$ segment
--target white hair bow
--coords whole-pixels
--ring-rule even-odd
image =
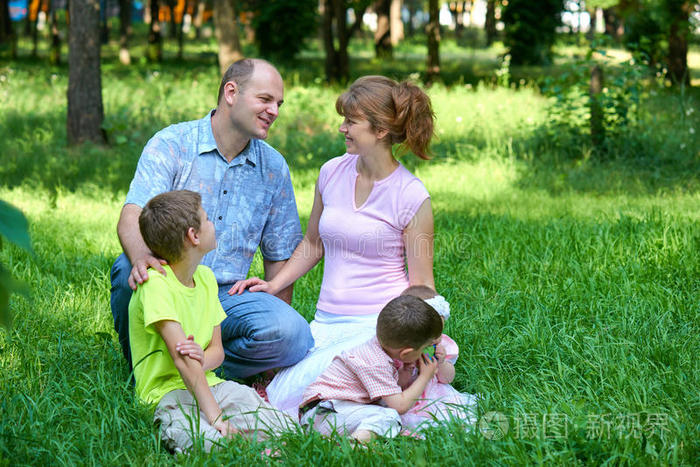
[[[432,306],[445,321],[450,317],[450,305],[443,296],[437,295],[432,298],[424,300],[425,302]]]

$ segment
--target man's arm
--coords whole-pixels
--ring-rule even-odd
[[[265,280],[268,281],[272,280],[279,272],[284,266],[288,260],[276,261],[271,261],[263,260],[264,271],[265,275]],[[290,304],[293,296],[293,292],[294,282],[274,295],[289,304]]]
[[[135,291],[137,286],[148,280],[147,268],[152,267],[165,275],[162,265],[167,263],[163,260],[155,257],[145,243],[140,233],[138,221],[142,208],[134,204],[126,204],[122,209],[119,221],[118,220],[117,231],[120,242],[125,253],[132,265],[132,269],[128,281],[130,287]]]

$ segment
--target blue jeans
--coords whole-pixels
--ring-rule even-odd
[[[227,317],[221,324],[222,340],[226,358],[222,366],[224,376],[228,378],[245,378],[272,368],[290,366],[302,359],[313,345],[313,339],[307,321],[285,302],[274,296],[262,292],[253,293],[246,291],[242,295],[229,296],[227,292],[231,285],[221,285],[219,289],[219,298]],[[123,254],[116,259],[111,271],[111,305],[115,326],[124,355],[131,369],[132,364],[129,343],[128,314],[128,305],[132,292],[127,283],[131,269],[131,265],[127,257]]]

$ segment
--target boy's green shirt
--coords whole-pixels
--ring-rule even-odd
[[[164,320],[176,321],[180,323],[186,336],[193,335],[195,340],[204,350],[209,345],[214,327],[220,324],[226,317],[218,298],[218,285],[212,270],[205,266],[198,266],[193,276],[195,284],[195,288],[188,288],[181,283],[168,265],[164,265],[167,276],[149,268],[149,279],[138,287],[132,296],[129,306],[129,333],[136,385],[136,392],[139,398],[148,403],[158,403],[164,395],[173,390],[186,388],[162,338],[155,329],[154,323]],[[206,371],[205,376],[210,387],[222,381],[211,371]]]

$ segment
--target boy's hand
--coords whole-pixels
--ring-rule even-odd
[[[429,356],[425,354],[422,354],[418,361],[419,375],[427,377],[430,379],[437,373],[438,367],[438,362],[436,358]]]
[[[176,349],[180,355],[186,355],[203,365],[204,359],[204,352],[200,345],[194,341],[194,335],[189,335],[185,341],[178,342],[176,345]]]
[[[438,362],[438,364],[441,364],[445,362],[446,356],[446,351],[444,347],[440,344],[438,344],[435,349],[435,356]]]
[[[226,437],[230,437],[234,435],[239,434],[239,430],[230,425],[229,421],[221,420],[217,420],[213,425],[215,429],[220,432],[222,436]]]

